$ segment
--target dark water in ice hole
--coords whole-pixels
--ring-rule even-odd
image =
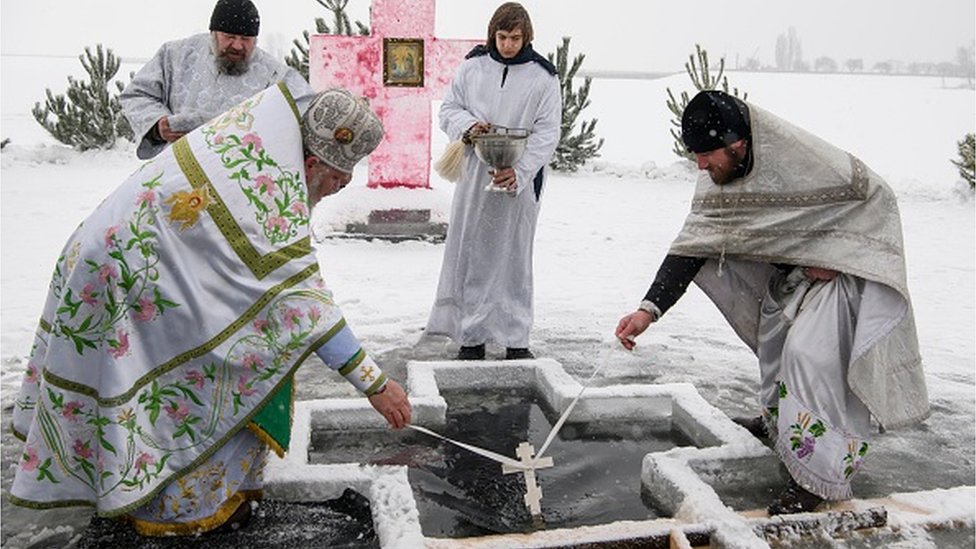
[[[361,463],[410,466],[408,474],[418,507],[424,536],[458,538],[492,534],[602,524],[619,520],[645,520],[661,516],[641,494],[640,465],[645,454],[691,444],[689,440],[672,428],[669,420],[659,419],[651,421],[599,422],[584,424],[565,424],[544,455],[554,458],[554,467],[535,472],[542,491],[543,523],[534,523],[524,503],[523,474],[502,475],[499,463],[416,431],[378,431],[348,433],[313,431],[308,460],[313,463]],[[450,438],[514,458],[516,445],[527,440],[539,451],[558,415],[541,407],[542,401],[529,391],[520,390],[512,392],[446,393],[447,425],[432,430]]]

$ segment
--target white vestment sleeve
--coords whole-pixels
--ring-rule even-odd
[[[558,79],[553,75],[540,100],[525,151],[514,167],[516,172],[517,193],[521,193],[526,188],[532,188],[535,175],[549,163],[559,143],[561,129],[562,111],[561,93]]]
[[[166,144],[155,144],[148,139],[148,134],[160,118],[173,114],[166,103],[170,86],[167,74],[169,44],[164,44],[153,57],[133,78],[120,95],[120,100],[125,116],[129,121],[138,144],[138,157],[148,158],[157,154],[158,150],[151,152],[155,149],[162,149]]]
[[[468,103],[465,92],[467,76],[472,64],[463,63],[460,67],[442,104],[439,113],[440,128],[448,135],[451,141],[459,140],[469,128],[480,120],[464,107]]]

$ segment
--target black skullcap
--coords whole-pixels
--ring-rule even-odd
[[[214,8],[210,23],[209,30],[244,36],[258,36],[260,21],[258,10],[250,0],[218,0]]]
[[[682,120],[682,139],[689,150],[695,153],[703,153],[722,148],[741,139],[751,138],[748,110],[744,102],[735,97],[721,91],[713,90],[705,90],[697,94],[688,104],[683,113]]]

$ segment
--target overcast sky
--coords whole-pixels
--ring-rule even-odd
[[[862,58],[867,68],[879,61],[955,61],[958,47],[973,45],[976,25],[976,1],[967,0],[824,0],[803,3],[789,0],[697,0],[693,2],[650,0],[524,0],[536,29],[536,49],[543,53],[554,51],[562,36],[572,36],[572,53],[586,53],[584,68],[592,70],[679,71],[697,42],[703,45],[715,59],[724,54],[730,67],[755,55],[765,64],[773,65],[776,37],[795,26],[806,62],[827,55],[841,63],[848,58]],[[214,1],[202,0],[4,0],[0,6],[0,51],[4,56],[29,54],[77,56],[85,46],[101,43],[127,59],[148,59],[162,42],[206,30]],[[315,16],[331,17],[315,0],[255,0],[262,17],[261,45],[273,53],[286,54],[303,29],[312,29]],[[436,36],[450,38],[481,38],[498,0],[442,0],[437,3]],[[368,0],[349,0],[348,10],[352,20],[368,21]]]

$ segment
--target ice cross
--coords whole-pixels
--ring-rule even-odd
[[[384,187],[429,188],[430,156],[431,100],[442,99],[464,55],[484,40],[456,40],[440,39],[434,36],[435,0],[373,0],[371,4],[371,34],[366,36],[315,35],[310,38],[309,59],[310,85],[318,91],[334,86],[341,86],[366,97],[382,121],[385,131],[384,139],[369,159],[368,187]]]
[[[523,442],[516,448],[516,455],[525,466],[516,468],[503,463],[503,474],[523,472],[526,485],[525,503],[533,516],[541,516],[541,502],[542,492],[536,481],[535,470],[554,466],[551,456],[538,459],[534,458],[535,448],[528,442]]]

